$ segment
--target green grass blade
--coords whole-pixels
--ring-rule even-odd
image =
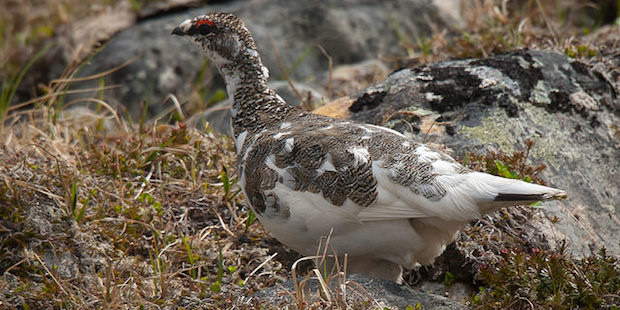
[[[48,51],[52,44],[48,44],[31,58],[28,62],[20,71],[16,77],[12,79],[9,83],[3,83],[2,88],[2,93],[0,96],[0,132],[3,128],[4,120],[8,113],[8,109],[20,84],[23,79],[25,75],[34,63]]]

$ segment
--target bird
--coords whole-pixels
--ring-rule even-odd
[[[263,64],[252,35],[242,20],[232,13],[210,12],[184,21],[172,30],[171,34],[186,37],[212,60],[225,80],[227,94],[233,101],[231,108],[232,123],[237,159],[238,184],[259,221],[279,241],[303,255],[315,255],[321,238],[329,235],[330,244],[338,256],[347,255],[348,272],[365,274],[376,278],[402,283],[403,270],[431,264],[456,237],[459,231],[470,222],[502,208],[542,201],[566,198],[566,191],[470,170],[437,148],[426,145],[389,128],[316,114],[290,106],[267,85],[269,71]]]

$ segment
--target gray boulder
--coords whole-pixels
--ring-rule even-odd
[[[280,60],[292,79],[305,82],[316,80],[318,73],[328,70],[328,59],[317,46],[322,46],[331,57],[335,65],[354,63],[384,55],[404,55],[404,49],[400,44],[406,37],[409,42],[415,42],[415,38],[429,35],[432,31],[428,20],[441,27],[445,27],[432,3],[425,0],[352,1],[343,0],[301,1],[270,0],[266,1],[239,1],[214,4],[188,11],[149,18],[117,34],[101,50],[80,72],[80,76],[88,76],[115,68],[131,60],[132,62],[105,77],[105,85],[117,85],[117,87],[105,91],[105,99],[112,104],[121,104],[127,108],[132,116],[141,115],[141,101],[148,101],[151,116],[161,111],[171,102],[163,102],[168,94],[174,94],[183,102],[200,81],[196,79],[203,63],[209,71],[214,70],[200,52],[187,41],[170,35],[171,30],[183,20],[213,10],[234,12],[244,20],[253,34],[264,62],[271,72],[272,80],[282,79],[273,47],[278,49]],[[99,80],[72,84],[73,89],[99,87]],[[213,87],[223,87],[223,82],[218,74],[214,74]],[[85,93],[78,96],[91,97],[94,93]]]

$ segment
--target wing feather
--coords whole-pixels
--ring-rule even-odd
[[[267,166],[283,177],[280,181],[295,191],[306,191],[323,196],[327,208],[339,208],[348,203],[358,206],[348,210],[361,221],[373,221],[432,217],[450,221],[470,221],[504,206],[521,204],[530,197],[534,198],[556,199],[565,194],[561,191],[516,180],[511,180],[469,170],[441,151],[419,143],[401,134],[382,127],[345,122],[323,123],[321,118],[303,130],[287,132],[273,132],[273,141],[269,141],[271,156],[266,160]]]
[[[394,176],[396,172],[391,169],[381,167],[381,163],[373,163],[373,172],[377,182],[378,197],[375,204],[361,211],[358,215],[362,221],[387,220],[401,218],[413,218],[436,217],[452,220],[469,220],[479,216],[478,208],[473,200],[465,193],[459,190],[465,178],[463,174],[451,174],[435,175],[432,185],[417,184],[406,186],[398,182]],[[439,199],[430,199],[425,196],[423,191],[419,190],[425,186],[432,187],[440,187],[445,190],[445,194]]]

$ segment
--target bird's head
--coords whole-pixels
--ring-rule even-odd
[[[249,58],[258,57],[256,47],[251,35],[242,20],[232,14],[215,12],[211,12],[191,19],[187,19],[172,31],[172,34],[186,37],[199,46],[216,65],[221,66],[242,61],[241,57]]]

